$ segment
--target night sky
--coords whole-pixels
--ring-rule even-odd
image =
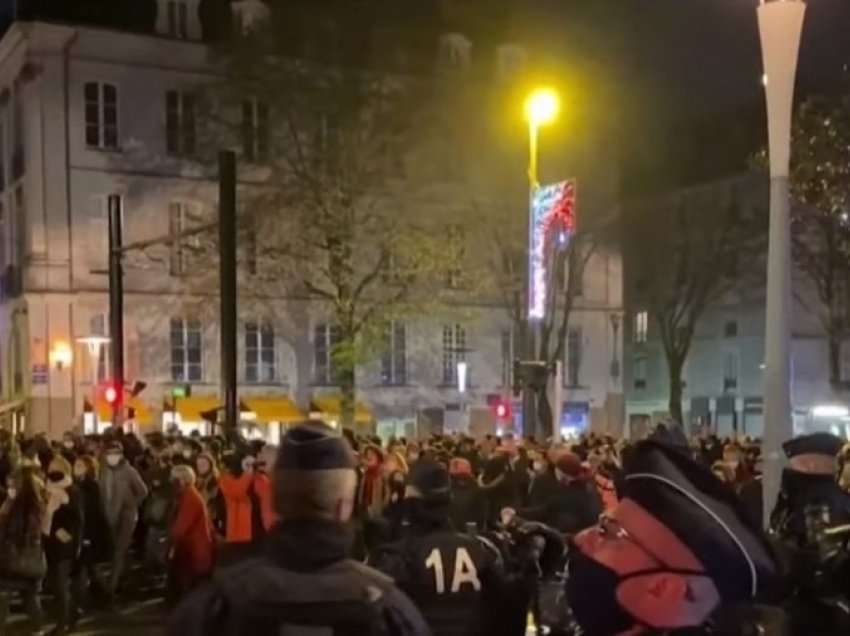
[[[636,71],[646,73],[648,82],[660,88],[670,101],[669,105],[691,111],[726,111],[761,98],[761,58],[754,0],[631,0],[635,19],[633,46],[638,43]],[[809,0],[800,57],[799,87],[804,92],[838,86],[843,70],[850,62],[850,0]]]

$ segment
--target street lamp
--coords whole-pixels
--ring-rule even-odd
[[[91,381],[92,401],[92,405],[96,405],[97,399],[97,388],[99,379],[98,372],[101,350],[110,343],[110,338],[98,335],[93,335],[77,338],[77,342],[85,346],[89,353],[92,377]],[[97,416],[95,407],[95,413],[91,414],[92,422],[86,423],[86,414],[84,414],[84,431],[97,433]]]
[[[527,361],[535,361],[538,357],[537,346],[540,327],[540,319],[534,307],[534,269],[533,265],[534,253],[534,231],[533,212],[535,191],[539,188],[538,160],[539,156],[538,142],[540,127],[551,123],[557,118],[560,108],[560,101],[557,93],[552,88],[540,88],[529,94],[524,105],[525,115],[529,128],[529,160],[528,171],[529,191],[528,214],[528,271],[526,296],[528,306]],[[527,381],[523,387],[523,427],[526,435],[536,433],[537,420],[535,392]]]
[[[801,36],[806,6],[800,0],[762,1],[757,11],[762,47],[764,70],[763,82],[766,94],[769,138],[770,188],[770,211],[767,279],[764,396],[764,449],[763,493],[764,519],[768,520],[780,491],[782,464],[781,445],[793,435],[790,383],[791,260],[790,235],[790,193],[789,186],[791,126],[795,78]]]
[[[560,108],[560,104],[558,96],[554,90],[547,88],[541,88],[531,93],[527,98],[525,104],[525,115],[529,125],[529,168],[528,173],[531,192],[539,186],[538,173],[538,140],[540,127],[553,122],[557,118]]]

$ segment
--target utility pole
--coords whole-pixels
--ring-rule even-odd
[[[123,256],[122,199],[120,195],[114,194],[108,196],[109,254],[108,268],[109,280],[109,313],[111,348],[112,379],[117,398],[112,403],[113,410],[112,424],[116,427],[121,425],[123,404],[124,374],[124,335],[123,282]]]
[[[221,379],[224,402],[224,424],[228,432],[237,430],[239,409],[237,395],[237,282],[236,255],[236,159],[234,151],[219,151],[219,240],[220,286],[221,370]]]

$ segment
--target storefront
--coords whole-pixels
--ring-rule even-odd
[[[320,419],[332,427],[337,428],[341,420],[341,395],[321,395],[313,398],[311,402],[310,417]],[[370,408],[364,403],[358,400],[355,402],[354,417],[356,428],[362,432],[374,432],[375,418]]]
[[[0,405],[0,427],[15,435],[25,432],[26,426],[26,401],[22,399],[13,401]]]
[[[162,430],[166,433],[177,431],[186,436],[190,435],[196,431],[202,436],[210,436],[213,432],[213,422],[208,415],[215,412],[221,408],[221,399],[217,396],[189,396],[187,397],[172,397],[170,402],[165,403],[162,416]]]
[[[247,439],[261,439],[267,443],[276,446],[280,445],[280,440],[286,428],[291,425],[306,420],[306,414],[298,408],[292,400],[285,396],[258,396],[244,398],[240,403],[241,414],[240,429]]]

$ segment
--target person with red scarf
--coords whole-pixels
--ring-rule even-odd
[[[368,446],[363,453],[364,463],[364,469],[358,490],[357,507],[361,515],[368,519],[375,519],[380,517],[386,504],[387,492],[385,485],[385,475],[382,469],[384,460],[382,451],[376,446]]]

